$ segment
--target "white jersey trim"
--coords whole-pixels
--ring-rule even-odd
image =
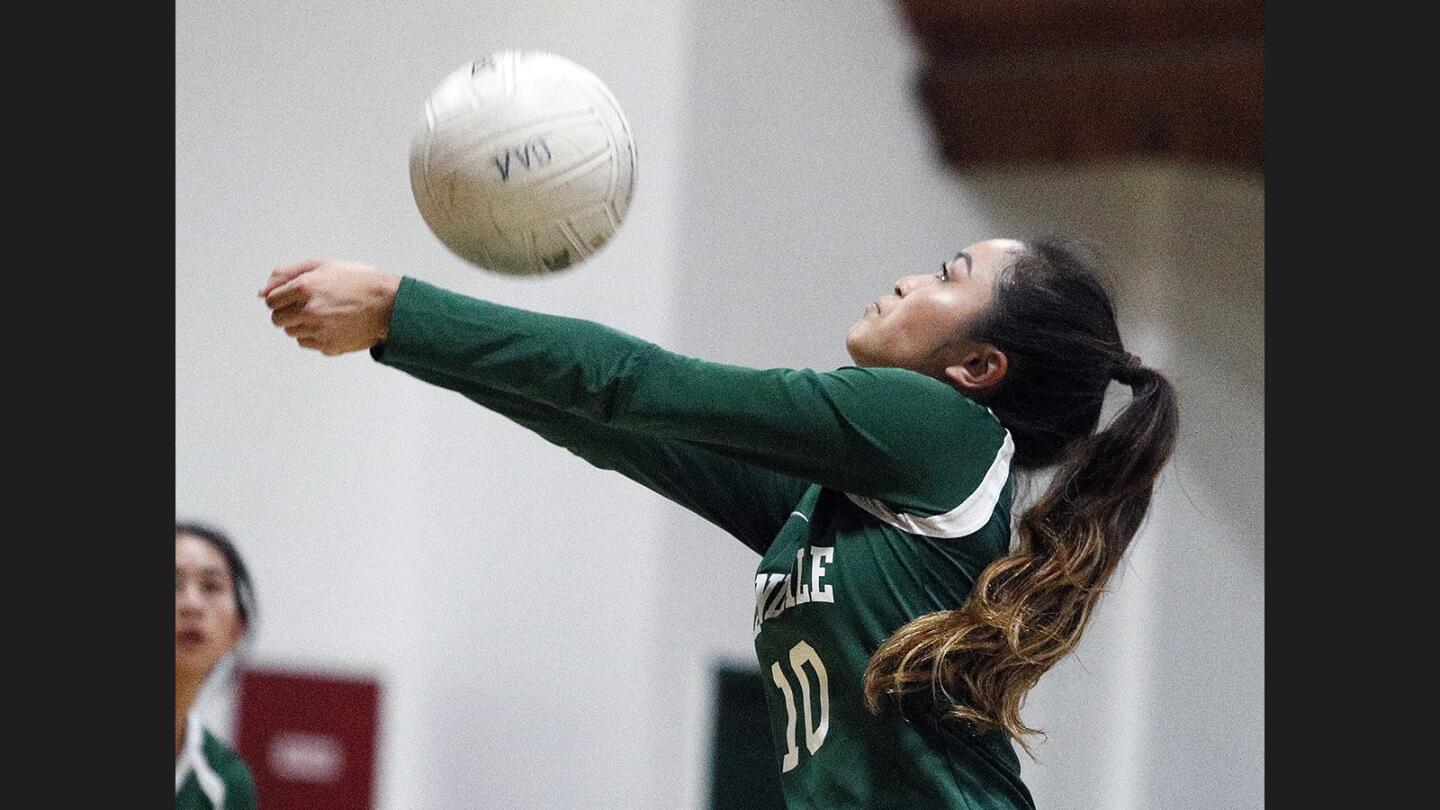
[[[1008,429],[998,453],[978,487],[958,506],[946,513],[927,517],[919,517],[895,511],[874,498],[845,493],[849,499],[867,512],[886,523],[913,534],[941,538],[958,538],[974,533],[988,522],[998,501],[1009,474],[1011,459],[1014,453],[1014,445]]]
[[[215,808],[223,808],[226,792],[225,783],[205,759],[203,752],[204,730],[198,720],[190,714],[187,718],[186,738],[181,757],[177,760],[175,775],[175,790],[178,795],[189,774],[193,772],[201,790]]]

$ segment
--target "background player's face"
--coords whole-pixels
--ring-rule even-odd
[[[944,370],[969,348],[968,337],[972,323],[992,303],[997,275],[1013,260],[1015,252],[1024,249],[1020,241],[994,238],[967,246],[959,257],[946,263],[945,279],[940,272],[900,277],[892,292],[867,305],[860,319],[850,328],[846,340],[847,351],[858,366],[890,366],[908,368],[944,380]]]
[[[224,557],[212,544],[192,535],[179,533],[176,537],[176,678],[183,676],[203,678],[240,639],[244,627],[239,615],[234,584]]]

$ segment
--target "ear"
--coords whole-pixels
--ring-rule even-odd
[[[1008,360],[1005,353],[988,344],[977,344],[962,355],[959,363],[946,367],[945,374],[949,381],[964,394],[982,394],[996,387],[1005,377],[1008,371]]]

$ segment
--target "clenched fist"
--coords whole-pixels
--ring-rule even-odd
[[[368,349],[386,338],[394,300],[401,278],[362,264],[324,260],[314,260],[275,269],[258,294],[272,311],[271,321],[296,340],[301,347],[315,349],[328,356]]]

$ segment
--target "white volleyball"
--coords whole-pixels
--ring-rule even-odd
[[[566,58],[541,51],[501,51],[456,69],[426,99],[422,121],[411,141],[410,172],[413,196],[426,225],[450,250],[474,265],[500,273],[527,275],[558,271],[588,259],[614,235],[626,215],[634,191],[636,160],[628,122],[613,94],[597,76]]]

